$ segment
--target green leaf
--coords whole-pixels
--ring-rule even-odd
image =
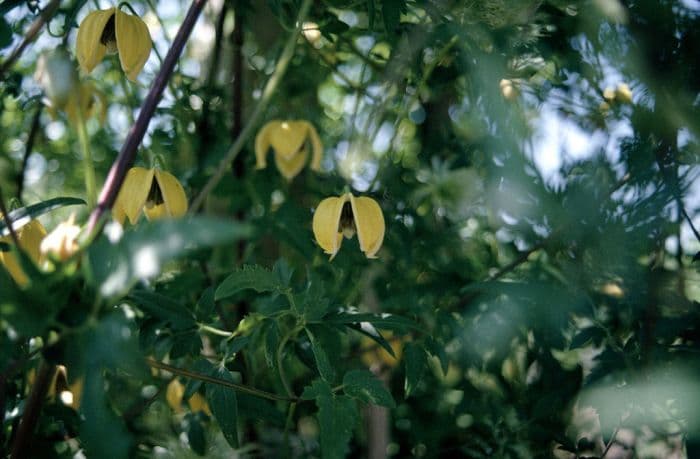
[[[243,290],[250,289],[254,290],[259,293],[278,291],[285,288],[278,276],[272,271],[258,265],[247,265],[242,268],[235,271],[231,274],[220,284],[215,293],[215,300],[218,300],[229,297]]]
[[[411,320],[403,317],[386,313],[382,314],[362,313],[351,313],[341,312],[324,317],[322,321],[324,323],[345,324],[360,324],[367,322],[380,329],[387,329],[402,332],[408,329],[412,329],[423,332],[423,328]]]
[[[370,371],[364,370],[354,370],[345,374],[343,381],[343,389],[346,394],[363,402],[393,408],[396,406],[392,396],[385,386],[383,382],[374,376]]]
[[[159,273],[164,263],[195,249],[223,244],[250,236],[250,226],[226,220],[197,216],[189,218],[173,220],[162,220],[145,223],[124,234],[120,241],[113,244],[104,236],[89,248],[87,258],[88,278],[93,285],[98,288],[101,295],[109,298],[122,296],[140,279],[152,278]]]
[[[159,319],[168,321],[174,325],[177,329],[184,329],[196,326],[196,323],[190,312],[185,306],[174,300],[158,293],[142,289],[135,289],[129,293],[126,300],[131,302],[143,311]]]
[[[274,368],[276,364],[276,352],[279,345],[280,338],[279,333],[279,328],[277,324],[274,320],[266,320],[262,333],[264,333],[265,340],[264,353],[266,362],[269,368]]]
[[[449,367],[449,359],[445,350],[444,345],[439,343],[431,337],[427,337],[425,341],[425,347],[429,354],[437,358],[440,362],[440,364],[443,375],[447,374]]]
[[[184,419],[185,425],[185,429],[190,447],[194,452],[200,456],[205,456],[206,452],[206,438],[204,429],[198,415],[189,412]]]
[[[240,418],[245,419],[259,420],[270,423],[275,426],[283,428],[285,424],[285,414],[277,409],[274,404],[262,398],[243,393],[237,393],[238,411]]]
[[[6,243],[7,242],[0,241],[0,252],[5,252],[9,251],[11,247],[10,244]]]
[[[237,428],[238,411],[236,394],[234,390],[230,388],[215,384],[206,384],[206,397],[213,415],[217,421],[225,438],[231,447],[235,448],[239,447]],[[224,368],[218,368],[211,376],[231,382],[235,382],[229,371]]]
[[[370,338],[385,350],[390,355],[396,359],[396,356],[393,349],[390,344],[376,328],[371,324],[366,322],[361,325],[357,324],[348,325],[350,328]]]
[[[12,43],[12,29],[3,17],[0,17],[0,49],[6,48],[8,46]]]
[[[329,384],[321,380],[315,380],[310,387],[305,388],[303,397],[307,399],[314,399],[319,410],[317,415],[320,429],[321,458],[326,459],[337,459],[344,458],[348,452],[348,443],[352,436],[352,430],[358,421],[358,415],[355,402],[349,397],[342,395],[334,395]]]
[[[310,329],[306,328],[306,332],[309,338],[317,367],[321,376],[325,381],[332,382],[335,378],[335,371],[332,366],[323,345]]]
[[[423,347],[415,343],[410,342],[405,345],[403,358],[405,367],[405,383],[404,388],[406,397],[409,397],[414,391],[422,379],[427,365],[427,355]]]
[[[39,216],[56,209],[73,205],[86,205],[85,201],[79,198],[67,197],[57,197],[9,212],[8,218],[12,223],[13,230],[17,231],[32,220]],[[0,218],[0,238],[10,234],[9,228],[5,221]]]
[[[110,459],[128,458],[132,440],[124,423],[112,410],[107,404],[104,378],[100,367],[90,367],[85,375],[80,411],[84,419],[80,429],[80,437],[82,445],[89,457],[100,457]]]
[[[215,374],[217,370],[215,366],[207,360],[202,357],[194,362],[191,368],[193,372],[205,375]],[[187,382],[183,396],[183,399],[188,400],[197,392],[198,392],[203,383],[202,380],[190,378]]]

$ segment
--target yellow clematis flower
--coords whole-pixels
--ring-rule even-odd
[[[47,232],[41,223],[37,220],[32,220],[17,231],[17,236],[21,249],[27,253],[32,261],[39,264],[41,257],[40,246],[42,239],[46,236]],[[0,264],[2,264],[18,285],[24,286],[28,283],[28,278],[21,268],[20,263],[16,255],[11,252],[0,252]],[[10,235],[0,238],[0,241],[10,244],[14,244]]]
[[[81,69],[86,73],[90,73],[98,63],[102,60],[106,53],[118,53],[121,66],[130,81],[134,81],[144,66],[151,52],[152,42],[147,26],[139,17],[122,12],[119,8],[114,7],[109,9],[93,11],[87,15],[80,24],[77,36],[76,53]]]
[[[133,167],[128,172],[117,197],[112,210],[114,219],[122,225],[126,216],[133,225],[137,222],[142,210],[148,220],[153,220],[163,218],[175,218],[184,216],[188,208],[187,198],[184,189],[177,179],[170,173],[156,169],[147,169],[140,167]]]
[[[106,118],[108,105],[106,95],[101,90],[97,89],[93,83],[89,82],[81,82],[71,98],[69,98],[66,104],[63,108],[67,118],[74,126],[80,121],[78,109],[83,120],[97,116],[101,124],[104,124]]]
[[[349,239],[357,232],[360,248],[368,258],[376,258],[376,254],[382,244],[385,232],[385,221],[380,207],[376,201],[368,197],[354,197],[350,192],[338,197],[326,198],[320,202],[314,214],[312,225],[314,235],[317,242],[326,253],[331,255],[331,261],[340,248],[343,236]]]
[[[631,104],[633,101],[633,93],[629,86],[625,83],[621,83],[617,85],[615,92],[616,98],[622,103]]]
[[[40,252],[44,255],[48,255],[53,259],[61,261],[65,261],[73,255],[78,250],[79,246],[77,240],[81,230],[79,226],[75,224],[75,212],[65,222],[61,222],[56,228],[43,239],[40,245]]]
[[[312,148],[312,157],[310,167],[314,170],[319,171],[323,152],[323,146],[317,131],[313,125],[306,120],[286,121],[274,120],[267,123],[258,133],[255,140],[256,168],[261,169],[267,166],[266,158],[269,148],[273,147],[276,166],[280,172],[287,180],[291,180],[299,173],[306,163],[308,158],[308,151],[307,140],[309,140]]]
[[[175,413],[183,413],[182,402],[184,396],[185,388],[177,379],[173,379],[168,385],[166,392],[166,400]],[[206,400],[200,393],[194,393],[188,400],[188,404],[192,412],[196,412],[201,411],[211,417],[212,413]]]

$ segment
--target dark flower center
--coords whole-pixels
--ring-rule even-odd
[[[104,28],[100,38],[100,42],[107,47],[109,52],[116,52],[117,48],[115,26],[115,15],[111,15]]]
[[[164,202],[161,189],[158,185],[157,180],[154,178],[152,181],[146,203],[146,207],[150,209],[156,206],[163,204]]]
[[[339,223],[338,232],[342,232],[346,238],[350,238],[354,235],[356,230],[352,208],[351,203],[349,202],[345,202],[342,209]]]

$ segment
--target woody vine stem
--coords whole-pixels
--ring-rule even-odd
[[[96,206],[89,217],[88,229],[91,234],[96,231],[103,215],[111,209],[128,170],[134,163],[138,147],[142,140],[153,114],[185,45],[207,0],[194,0],[191,5],[181,26],[170,48],[143,104],[136,122],[130,131],[117,158],[111,167]]]

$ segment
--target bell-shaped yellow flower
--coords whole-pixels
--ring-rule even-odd
[[[354,197],[350,192],[338,197],[326,198],[320,202],[314,214],[312,226],[316,241],[326,253],[331,255],[331,261],[340,248],[343,236],[350,238],[357,232],[360,248],[368,258],[376,258],[376,254],[382,245],[385,232],[385,221],[380,207],[376,201],[368,197]]]
[[[45,229],[41,223],[37,220],[32,220],[17,231],[17,237],[21,249],[25,251],[34,262],[38,264],[41,258],[40,245],[42,240],[47,234]],[[10,274],[17,284],[23,286],[27,284],[28,278],[21,268],[20,262],[15,254],[11,252],[4,252],[0,251],[0,262]],[[10,236],[0,237],[0,241],[10,244],[14,244]]]
[[[89,82],[81,82],[76,90],[68,100],[64,108],[66,116],[71,123],[75,125],[79,122],[78,111],[79,109],[83,120],[97,116],[101,124],[104,124],[106,117],[108,104],[106,96],[101,90],[97,89],[93,83]]]
[[[118,53],[121,66],[128,79],[135,81],[146,62],[151,52],[152,42],[147,26],[139,17],[122,12],[119,8],[114,7],[106,10],[99,10],[89,13],[81,23],[78,30],[77,39],[77,56],[81,69],[89,74],[104,57],[106,53]]]
[[[184,189],[177,179],[170,173],[156,169],[147,169],[140,167],[133,167],[128,172],[113,207],[113,217],[122,225],[126,216],[133,225],[137,222],[142,209],[148,220],[163,218],[175,218],[184,216],[187,211],[188,205],[187,199]]]
[[[57,227],[42,240],[40,247],[40,252],[44,255],[48,255],[53,259],[61,261],[65,261],[73,255],[77,251],[79,247],[77,240],[82,228],[75,224],[75,213],[73,213],[67,221],[59,223]]]
[[[177,379],[173,379],[168,385],[166,391],[166,400],[175,413],[183,413],[182,403],[184,396],[185,388]],[[192,412],[196,412],[201,411],[211,417],[212,413],[206,400],[202,395],[196,392],[188,400],[188,404]]]
[[[323,152],[323,146],[320,138],[314,126],[306,120],[286,121],[274,120],[267,123],[258,133],[255,140],[256,168],[261,169],[267,167],[266,157],[270,146],[274,151],[275,162],[279,171],[286,179],[290,180],[296,176],[307,162],[308,154],[307,139],[310,143],[312,150],[311,169],[319,171]]]

